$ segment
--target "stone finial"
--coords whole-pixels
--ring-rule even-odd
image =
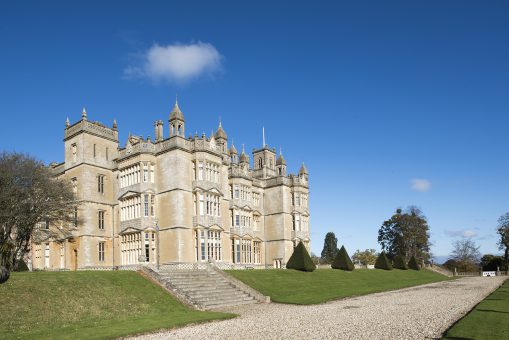
[[[113,124],[113,129],[116,130],[117,128],[117,123],[116,119],[114,119]]]
[[[82,118],[83,120],[87,120],[87,114],[86,109],[87,108],[83,107],[82,114]]]
[[[68,116],[65,123],[66,128],[67,127],[71,126],[70,125],[70,121]]]

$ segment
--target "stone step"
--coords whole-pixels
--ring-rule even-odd
[[[218,297],[212,297],[208,298],[204,297],[198,298],[193,297],[193,299],[197,302],[202,304],[219,302],[226,303],[230,303],[240,301],[248,301],[253,300],[253,298],[249,296],[246,296],[242,297],[226,297],[222,298]]]
[[[232,288],[222,287],[224,288],[216,288],[214,289],[206,287],[179,287],[178,289],[184,292],[193,294],[197,293],[206,294],[227,294],[237,292],[239,292],[239,290]]]
[[[218,299],[239,298],[252,297],[247,294],[242,292],[236,292],[220,293],[212,295],[200,292],[185,292],[187,296],[192,296],[194,300],[195,299],[208,299],[206,300],[214,299]]]
[[[173,285],[177,287],[184,288],[196,288],[205,287],[213,289],[230,288],[234,288],[233,286],[226,282],[217,283],[215,282],[211,283],[205,282],[185,283],[181,283],[169,280],[164,282],[169,282]]]
[[[199,284],[201,283],[210,285],[213,284],[218,284],[229,283],[224,280],[214,279],[204,279],[200,280],[200,279],[189,280],[185,280],[175,279],[166,278],[162,280],[173,282],[173,283],[177,284],[188,285],[195,284]]]
[[[184,271],[166,271],[163,270],[158,273],[159,281],[178,292],[187,299],[196,305],[201,306],[206,309],[237,305],[257,303],[258,301],[252,296],[238,288],[217,272],[202,270],[198,271],[194,270]]]
[[[196,302],[203,305],[207,305],[221,303],[225,303],[234,304],[238,302],[250,301],[254,299],[251,297],[229,297],[231,298],[213,299],[206,299],[204,298],[196,299]]]
[[[180,277],[194,277],[213,276],[221,276],[214,272],[198,271],[190,271],[188,272],[159,272],[159,274],[163,276]]]
[[[246,301],[238,302],[233,304],[229,303],[217,303],[204,305],[205,308],[210,309],[220,308],[232,306],[245,305],[257,303],[257,301],[256,300],[252,300],[250,301]]]
[[[168,278],[176,280],[177,279],[206,279],[210,278],[212,279],[221,278],[221,276],[217,275],[195,275],[197,276],[191,275],[161,275],[162,278]]]

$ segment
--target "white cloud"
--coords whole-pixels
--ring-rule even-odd
[[[473,238],[477,236],[478,235],[475,231],[467,229],[464,229],[460,230],[445,230],[445,234],[451,237],[456,237]]]
[[[212,44],[200,42],[195,43],[185,44],[178,43],[165,46],[155,44],[147,51],[140,56],[137,64],[129,66],[124,70],[124,75],[128,78],[148,78],[155,81],[184,82],[194,79],[202,75],[212,75],[221,69],[221,64],[222,56]]]
[[[429,180],[423,179],[412,179],[411,182],[411,189],[414,190],[422,192],[426,192],[430,190],[431,188],[431,183]]]

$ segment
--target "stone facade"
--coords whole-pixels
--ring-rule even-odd
[[[71,125],[67,119],[64,135],[65,159],[64,163],[51,165],[55,175],[65,177],[71,181],[80,205],[76,212],[76,222],[68,233],[49,233],[50,229],[59,230],[56,226],[42,226],[51,236],[34,239],[31,256],[33,269],[76,269],[125,267],[147,264],[169,264],[194,265],[201,262],[215,262],[222,267],[283,267],[293,252],[293,248],[300,240],[309,248],[308,172],[303,164],[298,175],[288,175],[284,158],[264,143],[261,148],[252,151],[253,165],[244,150],[239,155],[233,143],[228,144],[227,135],[220,124],[215,134],[185,137],[185,119],[176,102],[169,118],[169,137],[164,139],[164,125],[161,120],[154,123],[155,139],[129,135],[124,147],[120,147],[116,121],[111,128],[97,122],[90,121],[84,108],[81,120]]]

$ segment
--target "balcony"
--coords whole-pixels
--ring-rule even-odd
[[[200,226],[209,227],[213,225],[217,225],[221,227],[223,227],[223,222],[222,217],[209,216],[203,215],[199,215],[201,216],[194,216],[193,219],[193,226]]]
[[[210,190],[214,189],[220,192],[222,192],[220,184],[211,181],[205,180],[196,180],[192,182],[192,184],[193,190],[197,188],[200,188],[206,191],[210,191]]]
[[[237,235],[242,237],[243,236],[248,234],[254,237],[257,237],[261,239],[263,235],[261,231],[255,230],[249,227],[230,227],[230,233],[233,234]]]

